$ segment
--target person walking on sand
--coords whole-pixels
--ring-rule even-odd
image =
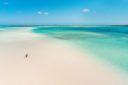
[[[25,57],[27,58],[28,57],[28,53],[26,53]]]

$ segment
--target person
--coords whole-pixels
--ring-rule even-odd
[[[26,53],[25,57],[27,58],[28,57],[28,53]]]

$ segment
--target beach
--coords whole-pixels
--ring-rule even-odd
[[[128,85],[128,77],[124,72],[124,75],[122,70],[118,70],[110,68],[106,65],[103,65],[97,61],[93,59],[92,59],[91,55],[87,52],[83,52],[78,49],[69,43],[64,42],[60,40],[50,38],[48,37],[49,36],[32,33],[30,30],[34,28],[30,27],[22,27],[19,29],[10,30],[3,32],[0,33],[0,85]],[[25,57],[26,53],[28,53],[28,57],[27,58]],[[122,71],[122,75],[117,73]]]

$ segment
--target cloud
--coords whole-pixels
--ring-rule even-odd
[[[50,14],[47,12],[38,11],[37,14],[42,15],[42,14],[46,15]]]
[[[82,12],[90,12],[90,10],[88,9],[83,9]]]
[[[48,15],[49,13],[48,12],[44,12],[44,15]]]
[[[40,15],[42,14],[42,11],[40,11],[36,12]]]
[[[7,5],[8,5],[8,2],[5,2],[2,4]]]

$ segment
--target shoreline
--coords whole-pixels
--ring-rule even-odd
[[[0,40],[0,75],[1,85],[19,85],[17,84],[24,85],[127,85],[127,78],[122,77],[117,75],[107,68],[104,67],[90,58],[88,54],[89,53],[83,53],[79,50],[67,43],[48,38],[47,36],[41,36],[30,32],[30,29],[23,28],[20,30],[13,31],[8,31],[7,35],[3,35],[3,39],[5,40]],[[24,58],[26,53],[28,53],[28,58]]]

